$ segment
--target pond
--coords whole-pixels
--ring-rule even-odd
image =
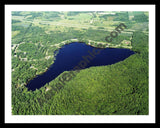
[[[52,65],[51,65],[47,71],[40,75],[38,75],[27,84],[26,86],[28,89],[33,91],[40,88],[46,84],[53,80],[64,71],[70,71],[75,69],[78,67],[81,69],[88,68],[92,66],[96,66],[109,65],[122,61],[126,58],[135,53],[129,49],[117,48],[107,48],[101,49],[103,48],[97,48],[84,44],[86,43],[81,43],[75,42],[63,46],[58,52],[57,56],[56,54],[56,59]]]

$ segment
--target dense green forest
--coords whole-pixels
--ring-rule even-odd
[[[19,88],[15,90],[12,90],[13,95],[12,102],[16,106],[13,106],[13,114],[23,114],[21,115],[36,114],[42,115],[45,114],[65,114],[69,115],[80,114],[84,114],[113,115],[123,114],[124,115],[129,114],[134,115],[136,114],[141,115],[148,114],[148,48],[147,43],[148,39],[143,33],[135,32],[133,36],[133,44],[135,44],[135,50],[139,49],[139,45],[137,48],[136,45],[137,43],[141,43],[141,46],[146,46],[141,48],[143,49],[136,54],[131,56],[122,62],[117,63],[113,65],[106,66],[94,67],[82,70],[71,80],[65,84],[64,88],[59,88],[55,91],[53,89],[58,81],[58,77],[47,85],[51,89],[46,92],[44,87],[40,89],[33,92],[26,89]],[[142,42],[138,41],[142,38],[146,39]],[[59,77],[64,74],[61,74]]]
[[[78,12],[69,12],[65,13],[59,12],[13,12],[12,15],[13,18],[12,23],[12,98],[12,114],[15,115],[147,115],[148,113],[148,45],[148,29],[133,30],[137,25],[142,26],[148,22],[148,18],[145,13],[137,12],[136,14],[127,12],[121,13],[117,12],[115,15],[101,14],[103,12],[86,12],[82,13]],[[122,61],[112,65],[92,67],[81,70],[70,81],[66,82],[64,86],[58,86],[59,79],[66,72],[70,73],[72,71],[66,71],[61,74],[55,79],[48,84],[35,91],[29,91],[25,86],[27,82],[28,82],[37,75],[46,71],[49,66],[54,62],[55,57],[54,52],[64,45],[63,41],[68,40],[67,42],[71,44],[70,39],[77,39],[81,42],[89,43],[89,39],[98,42],[109,43],[105,41],[105,37],[110,34],[120,22],[126,23],[128,28],[111,42],[110,46],[122,47],[121,43],[123,40],[127,40],[131,41],[131,49],[137,53]],[[128,17],[133,15],[135,16],[131,21]],[[57,21],[61,23],[61,25],[57,25]],[[142,14],[144,19],[139,18]],[[108,24],[108,27],[104,26]],[[82,20],[79,21],[80,17]],[[68,25],[72,24],[72,26]]]

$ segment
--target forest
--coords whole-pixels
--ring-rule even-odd
[[[130,15],[134,15],[134,13],[116,13],[116,15],[109,15],[92,12],[86,12],[82,13],[78,12],[66,12],[68,13],[56,12],[53,13],[49,12],[13,12],[12,29],[12,81],[11,85],[12,89],[12,114],[15,115],[148,115],[148,54],[149,50],[148,45],[148,29],[138,30],[134,30],[137,24],[139,25],[143,25],[148,22],[148,17],[143,13],[136,13],[134,18],[129,23],[129,18],[125,18]],[[81,42],[84,42],[88,44],[89,40],[93,40],[96,42],[102,42],[107,44],[105,37],[111,33],[115,28],[115,27],[119,22],[123,22],[129,25],[128,29],[112,40],[110,46],[121,47],[121,42],[125,40],[131,41],[131,49],[137,53],[132,55],[125,60],[112,65],[92,67],[86,69],[80,70],[73,79],[65,83],[66,84],[62,87],[57,86],[59,82],[59,78],[65,73],[70,71],[66,71],[61,74],[55,79],[41,88],[34,91],[28,91],[26,84],[37,75],[46,71],[49,66],[53,63],[57,56],[53,53],[64,45],[63,41],[73,39],[77,39]],[[140,19],[141,15],[143,15],[144,19]],[[59,18],[58,24],[56,18]],[[81,17],[82,21],[78,21]],[[102,21],[101,25],[98,24]],[[74,18],[71,20],[68,18]],[[68,26],[72,23],[72,26]],[[104,26],[108,24],[108,27]],[[113,20],[111,21],[106,21],[107,20]]]

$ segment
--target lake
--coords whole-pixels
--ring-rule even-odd
[[[56,56],[56,59],[53,64],[49,67],[47,71],[40,75],[38,75],[27,84],[26,86],[28,89],[33,91],[40,88],[46,84],[53,80],[64,71],[70,71],[75,69],[75,67],[80,67],[80,69],[88,68],[92,66],[96,66],[109,65],[122,61],[126,58],[135,53],[129,49],[113,48],[103,48],[105,49],[99,48],[95,48],[84,43],[82,43],[74,42],[63,46],[58,52]]]

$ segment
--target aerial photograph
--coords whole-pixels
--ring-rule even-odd
[[[148,39],[149,33],[149,11],[12,11],[11,14],[11,93],[11,103],[12,115],[149,115],[149,63],[148,59],[149,51]]]

